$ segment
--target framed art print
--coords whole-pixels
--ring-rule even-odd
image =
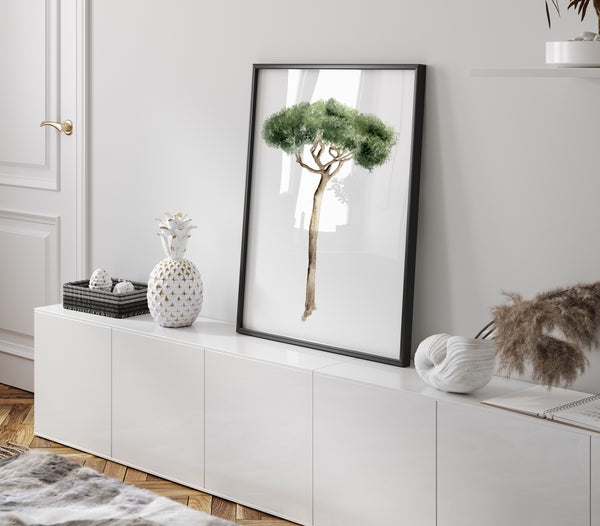
[[[423,122],[425,65],[254,65],[237,327],[240,333],[401,366],[409,366],[412,317],[419,179]]]

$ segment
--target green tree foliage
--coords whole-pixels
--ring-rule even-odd
[[[284,109],[268,117],[263,124],[262,136],[268,146],[280,149],[286,153],[295,156],[296,161],[309,172],[320,176],[320,181],[315,191],[309,231],[309,248],[305,310],[301,320],[305,321],[316,310],[315,291],[317,240],[322,200],[327,184],[340,170],[345,163],[351,160],[357,165],[365,168],[370,171],[387,160],[396,141],[396,135],[393,129],[374,115],[360,113],[356,110],[331,98],[326,101],[321,100],[314,103],[303,102]],[[309,164],[302,157],[307,145],[312,159]]]
[[[352,155],[355,163],[369,170],[384,163],[397,139],[394,130],[374,115],[361,113],[331,98],[326,101],[321,100],[312,104],[305,102],[286,108],[270,116],[264,123],[262,133],[265,142],[271,147],[278,148],[291,155],[302,154],[305,146],[314,144],[318,137],[325,143]]]

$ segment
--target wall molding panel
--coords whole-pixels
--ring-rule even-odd
[[[60,243],[60,217],[23,211],[0,209],[0,242],[6,254],[0,276],[0,288],[3,292],[3,299],[0,303],[0,352],[27,359],[33,360],[33,311],[30,306],[38,306],[60,302],[60,272],[61,268]]]

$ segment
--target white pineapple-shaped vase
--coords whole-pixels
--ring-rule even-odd
[[[148,284],[147,300],[150,312],[154,320],[163,327],[183,327],[191,325],[198,316],[201,310],[203,299],[203,285],[200,273],[195,264],[183,257],[190,234],[191,229],[196,227],[190,224],[191,219],[179,213],[174,215],[165,214],[163,218],[158,220],[160,229],[159,234],[167,257],[157,264],[151,272]]]

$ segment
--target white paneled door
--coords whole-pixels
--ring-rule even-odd
[[[62,283],[85,275],[85,136],[85,68],[86,0],[0,0],[0,114],[2,121],[0,128],[0,319],[0,382],[31,390],[33,386],[33,307],[60,302]],[[72,122],[72,133],[68,134],[58,128],[67,120]],[[43,120],[57,125],[41,127]]]

